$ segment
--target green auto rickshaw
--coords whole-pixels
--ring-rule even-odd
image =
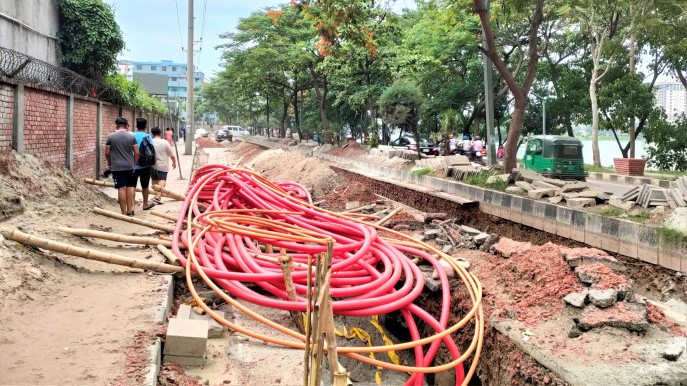
[[[584,161],[582,151],[583,146],[580,140],[574,137],[545,135],[536,135],[528,138],[526,146],[526,150],[523,162],[525,169],[529,169],[537,172],[545,176],[564,179],[574,179],[585,181],[587,174],[584,169]]]

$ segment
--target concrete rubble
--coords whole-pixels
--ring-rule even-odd
[[[515,186],[509,186],[506,191],[515,194],[526,194],[528,198],[537,199],[545,199],[554,204],[558,204],[564,201],[568,207],[579,209],[584,207],[607,203],[611,199],[612,193],[591,190],[585,182],[575,181],[567,181],[551,178],[547,178],[537,173],[530,170],[514,169],[510,175],[509,181],[513,182]]]
[[[673,209],[680,207],[687,207],[687,202],[685,199],[685,193],[687,193],[687,189],[683,190],[685,178],[684,177],[672,183],[673,187],[669,188],[663,188],[648,184],[644,184],[635,187],[624,194],[619,200],[628,203],[636,204],[646,208],[650,207],[669,206]]]

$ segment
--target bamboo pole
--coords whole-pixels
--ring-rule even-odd
[[[375,206],[375,204],[369,204],[361,206],[344,212],[342,213],[349,214],[354,213],[358,213],[364,210],[374,208]]]
[[[157,248],[167,260],[170,264],[175,266],[179,266],[181,265],[179,260],[178,260],[177,256],[164,246],[158,243]]]
[[[171,241],[164,240],[152,237],[133,236],[87,229],[64,227],[58,227],[58,230],[62,232],[78,236],[85,237],[102,239],[124,243],[133,244],[156,245],[162,245],[167,247],[171,247]]]
[[[23,244],[35,247],[65,254],[108,263],[164,273],[184,273],[184,268],[168,264],[143,260],[82,248],[27,234],[17,230],[0,229],[0,233],[5,238],[19,242]]]
[[[312,368],[310,380],[310,386],[317,386],[321,385],[325,338],[324,334],[325,318],[326,313],[323,307],[328,293],[327,289],[329,285],[330,276],[326,271],[324,262],[326,254],[322,254],[318,261],[317,267],[315,288],[317,294],[314,309],[313,321],[314,341],[314,348],[311,355],[311,366]]]
[[[399,206],[386,216],[380,220],[375,223],[375,225],[380,226],[381,226],[387,222],[393,217],[397,214],[402,210],[402,207]]]
[[[295,290],[293,281],[291,273],[292,261],[291,256],[285,254],[284,250],[282,248],[282,254],[279,259],[280,265],[284,278],[285,287],[288,297],[290,301],[297,301],[297,295]],[[303,316],[301,312],[295,311],[291,311],[290,313],[296,325],[302,333],[305,329],[303,323]]]
[[[174,215],[157,211],[155,210],[150,210],[149,213],[156,216],[176,223],[177,219]],[[194,227],[198,227],[198,224],[194,221],[192,221],[192,226]],[[184,222],[187,226],[188,224],[188,220],[184,218]]]
[[[93,185],[106,187],[110,187],[114,188],[114,183],[110,182],[97,180],[89,178],[82,178],[82,182]],[[142,189],[137,187],[136,190],[138,192],[142,192]]]
[[[158,185],[152,185],[152,189],[156,192],[160,191],[163,194],[178,201],[183,201],[185,200],[185,196],[172,191],[166,188],[162,187]]]
[[[135,217],[131,217],[96,207],[93,210],[94,213],[98,214],[123,221],[140,225],[149,227],[155,229],[161,230],[169,233],[173,233],[175,227],[158,224],[150,221],[140,219]]]

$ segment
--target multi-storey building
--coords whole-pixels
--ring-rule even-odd
[[[171,102],[178,102],[180,112],[183,116],[186,108],[187,92],[187,64],[183,63],[177,63],[167,60],[163,60],[159,62],[146,62],[126,60],[122,60],[118,62],[119,72],[127,77],[127,79],[132,80],[135,73],[153,74],[164,75],[168,76],[167,99]],[[194,82],[194,90],[198,91],[202,82],[204,81],[204,73],[200,71],[193,72]]]
[[[687,91],[683,85],[679,83],[670,83],[668,84],[661,84],[657,86],[655,94],[656,98],[656,105],[662,108],[666,114],[669,121],[674,121],[684,114],[687,114]]]

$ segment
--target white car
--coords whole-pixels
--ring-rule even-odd
[[[208,131],[203,128],[197,128],[196,130],[195,128],[194,138],[204,137],[208,137]]]
[[[228,129],[233,136],[242,136],[249,135],[249,131],[239,126],[227,125],[229,126],[225,126],[222,128]]]

